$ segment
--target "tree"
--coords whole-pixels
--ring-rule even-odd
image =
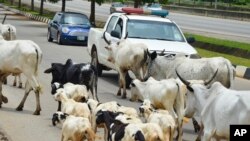
[[[63,11],[64,13],[66,6],[66,0],[62,0],[62,4],[61,11]],[[60,0],[47,0],[52,3],[56,3]]]
[[[43,15],[43,12],[44,0],[41,0],[40,6],[40,10],[39,14],[42,15]]]
[[[34,11],[34,0],[31,0],[31,11]]]
[[[97,5],[102,5],[100,4],[104,3],[104,0],[91,0],[91,6],[90,19],[91,24],[95,25],[95,3],[99,4]]]

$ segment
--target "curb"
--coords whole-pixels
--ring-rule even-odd
[[[43,17],[36,15],[35,15],[25,12],[10,8],[7,6],[0,4],[0,7],[2,7],[7,10],[17,13],[18,13],[27,17],[34,20],[43,22],[44,23],[49,23],[50,21],[50,19],[48,18]],[[250,68],[246,67],[247,66],[234,65],[236,72],[236,77],[238,77],[250,80]],[[102,22],[97,23],[101,25],[104,23]]]
[[[234,65],[235,66],[236,76],[237,77],[244,78],[250,80],[250,68],[244,66]]]
[[[34,15],[30,13],[25,12],[15,9],[13,9],[9,7],[2,4],[0,4],[0,8],[1,7],[5,9],[15,13],[20,14],[31,19],[45,23],[49,23],[50,21],[50,19],[45,17],[37,16],[39,15]]]

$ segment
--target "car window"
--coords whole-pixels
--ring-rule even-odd
[[[90,25],[90,23],[87,17],[83,15],[79,14],[64,14],[64,15],[61,21],[62,24],[67,24],[82,25]]]
[[[118,32],[120,36],[120,38],[121,38],[123,27],[123,20],[120,18],[119,18],[115,28],[114,30]]]
[[[157,21],[153,21],[137,20],[129,20],[127,23],[127,27],[128,37],[131,38],[137,38],[150,39],[165,40],[176,41],[185,42],[184,38],[178,27],[173,23],[169,23]]]
[[[108,24],[106,32],[111,33],[111,32],[113,29],[114,25],[116,22],[118,17],[116,16],[112,16]]]
[[[61,13],[59,13],[55,15],[53,19],[53,21],[55,21],[59,22],[61,17]]]

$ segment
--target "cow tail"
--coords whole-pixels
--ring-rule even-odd
[[[42,55],[40,51],[36,48],[35,47],[36,57],[36,62],[35,73],[34,71],[35,75],[38,75],[38,68],[42,58]]]

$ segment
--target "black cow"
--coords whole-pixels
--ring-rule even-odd
[[[98,101],[99,101],[97,95],[97,80],[98,82],[97,70],[94,66],[89,63],[86,63],[74,64],[72,60],[70,59],[68,59],[65,64],[57,63],[53,63],[51,64],[51,68],[46,69],[44,72],[45,73],[52,73],[52,79],[51,84],[54,84],[52,83],[57,82],[63,85],[64,84],[68,82],[70,82],[74,84],[82,84],[86,86],[88,91],[89,90],[90,90],[94,99]],[[52,87],[52,94],[54,94],[53,91],[53,85],[51,85]]]
[[[119,113],[115,113],[110,111],[106,111],[100,110],[102,111],[98,111],[96,115],[96,123],[99,124],[104,123],[106,126],[108,130],[108,141],[117,141],[121,140],[124,136],[125,134],[125,130],[128,126],[130,124],[125,124],[117,120],[115,120],[115,117],[121,113],[117,112]],[[134,141],[145,141],[145,138],[141,130],[136,130],[136,131],[132,136]]]

